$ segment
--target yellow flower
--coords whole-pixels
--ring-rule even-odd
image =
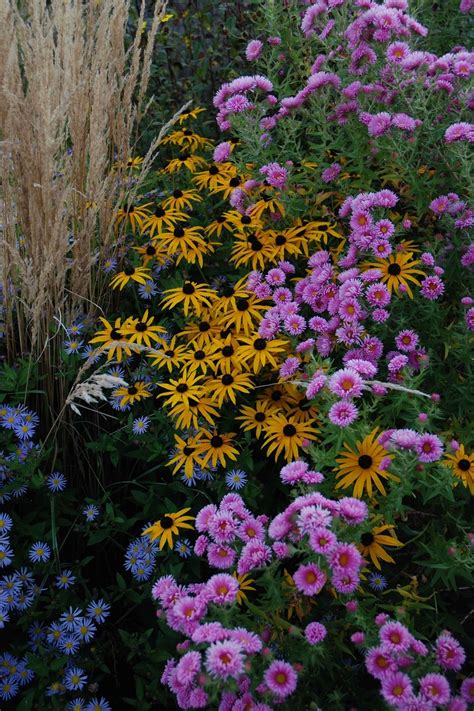
[[[186,347],[176,345],[176,338],[174,335],[168,343],[161,339],[157,339],[157,343],[162,349],[153,354],[147,354],[147,357],[152,359],[151,365],[156,366],[159,368],[166,368],[170,374],[174,368],[182,365],[182,357],[186,351]]]
[[[191,307],[197,316],[201,313],[203,306],[210,307],[215,297],[215,292],[206,284],[200,284],[190,281],[185,281],[182,287],[175,288],[166,290],[163,292],[165,296],[161,302],[162,306],[166,309],[171,309],[175,307],[179,304],[183,304],[184,315],[187,316]]]
[[[202,383],[203,378],[195,373],[184,373],[177,379],[170,379],[170,383],[159,383],[159,386],[164,392],[158,394],[157,398],[165,397],[164,405],[174,406],[183,403],[189,406],[189,399],[191,398],[199,400],[203,392]]]
[[[113,288],[119,287],[121,291],[127,283],[131,280],[141,284],[145,284],[147,280],[152,280],[151,274],[149,269],[144,267],[135,267],[131,265],[120,272],[116,274],[109,284]]]
[[[232,232],[233,230],[233,225],[228,222],[224,214],[218,214],[213,221],[204,228],[204,232],[209,236],[216,234],[219,238],[223,231]]]
[[[203,309],[200,313],[200,320],[197,322],[190,322],[178,335],[186,338],[191,343],[195,343],[197,347],[204,348],[214,344],[220,330],[219,324],[213,319],[209,310]]]
[[[205,109],[201,107],[196,107],[196,108],[184,113],[180,114],[180,115],[178,120],[180,124],[184,123],[185,121],[189,119],[193,119],[197,118],[198,114],[204,111],[205,111]]]
[[[186,403],[182,402],[175,405],[169,412],[170,416],[176,420],[176,426],[181,429],[188,429],[191,427],[198,429],[202,423],[203,419],[207,421],[210,425],[214,427],[216,418],[219,416],[219,412],[216,408],[215,402],[210,398],[201,397],[197,398],[190,397]]]
[[[146,267],[150,261],[156,260],[157,264],[163,265],[170,259],[167,250],[160,245],[153,242],[152,242],[140,247],[132,247],[136,252],[141,255],[143,267]]]
[[[276,460],[283,453],[286,461],[289,462],[293,461],[299,457],[301,448],[305,440],[315,440],[317,430],[312,427],[313,421],[302,422],[298,422],[293,418],[285,416],[284,414],[279,413],[273,415],[268,421],[265,430],[265,434],[264,445],[267,449],[268,454],[273,453]]]
[[[378,570],[382,569],[379,560],[380,559],[389,563],[395,563],[394,559],[384,550],[383,546],[388,547],[402,547],[403,543],[399,541],[394,533],[387,534],[386,532],[393,531],[395,525],[382,525],[372,528],[372,530],[361,535],[358,547],[364,557],[370,556],[373,563]]]
[[[143,381],[137,381],[129,386],[124,386],[117,389],[112,392],[113,397],[120,397],[120,406],[123,407],[128,404],[133,404],[145,398],[151,397],[151,393],[149,391],[150,384]]]
[[[176,210],[181,210],[184,208],[192,209],[192,202],[201,202],[203,198],[199,194],[197,191],[191,190],[183,191],[179,189],[175,189],[171,195],[162,202],[162,205],[164,209],[170,208]]]
[[[152,325],[155,317],[149,316],[148,309],[147,309],[141,319],[129,319],[122,329],[123,334],[130,337],[128,342],[133,343],[144,344],[150,348],[152,345],[151,340],[157,342],[161,340],[158,334],[166,333],[166,329],[158,325]]]
[[[222,314],[224,315],[232,311],[237,311],[237,301],[240,299],[249,299],[251,292],[245,288],[248,279],[247,275],[239,280],[234,284],[227,284],[221,287],[218,292],[218,298],[215,303],[214,307],[217,314]]]
[[[267,400],[257,400],[254,407],[248,406],[244,406],[238,411],[242,414],[235,419],[242,422],[241,429],[244,431],[248,431],[255,430],[255,436],[260,437],[265,428],[269,418],[276,412],[275,406]]]
[[[128,222],[134,234],[137,229],[142,229],[144,222],[150,213],[148,206],[153,203],[147,203],[147,204],[139,206],[133,204],[127,205],[117,211],[116,222],[117,229],[122,223],[124,224]]]
[[[199,166],[205,164],[205,160],[201,157],[194,154],[184,153],[177,158],[171,159],[161,171],[163,174],[172,174],[178,171],[185,166],[192,174],[197,170]]]
[[[442,463],[451,468],[455,476],[459,478],[464,487],[469,488],[471,495],[474,495],[474,453],[469,454],[466,452],[463,444],[461,444],[458,450],[453,454],[447,454]]]
[[[128,324],[128,318],[123,325],[120,317],[115,320],[114,325],[110,324],[104,317],[98,317],[104,326],[104,329],[96,331],[95,337],[90,340],[89,343],[100,343],[99,350],[107,350],[107,360],[111,360],[115,356],[120,363],[124,352],[128,357],[132,351],[127,345],[127,341],[121,329]]]
[[[249,574],[245,574],[239,575],[234,571],[233,575],[239,584],[239,590],[236,599],[238,604],[241,605],[248,599],[246,593],[252,591],[256,590],[251,584],[255,582],[255,580],[250,578]]]
[[[234,371],[220,375],[214,379],[209,379],[206,383],[206,389],[210,392],[212,400],[216,402],[220,408],[223,404],[228,398],[233,404],[236,404],[236,393],[249,393],[253,386],[251,378],[246,374],[234,369]]]
[[[382,282],[386,284],[390,294],[393,291],[398,292],[400,285],[404,286],[410,298],[413,298],[413,293],[408,282],[412,283],[419,286],[420,282],[414,275],[426,276],[424,272],[414,267],[421,263],[420,260],[412,260],[412,252],[397,252],[386,259],[378,259],[372,262],[366,263],[364,266],[368,268],[378,268],[382,273]]]
[[[235,299],[235,308],[226,315],[222,317],[222,325],[224,328],[229,327],[234,327],[237,333],[242,333],[249,334],[254,328],[255,323],[260,321],[263,316],[262,312],[266,310],[267,306],[259,299],[255,295],[251,294],[250,296]]]
[[[197,149],[212,145],[210,141],[189,129],[185,128],[173,132],[161,141],[161,144],[168,144],[177,145],[188,148],[192,151],[196,151]]]
[[[214,194],[222,193],[222,199],[224,200],[228,199],[235,188],[241,187],[244,182],[250,177],[246,176],[233,175],[232,177],[226,177],[220,176],[214,188],[209,191]]]
[[[182,357],[182,361],[187,372],[192,372],[199,371],[203,374],[206,375],[209,369],[213,370],[215,365],[216,358],[215,349],[209,345],[201,347],[194,343],[190,348],[186,349]]]
[[[191,479],[193,476],[195,466],[201,467],[203,463],[199,456],[196,447],[198,441],[197,437],[190,436],[186,439],[182,439],[179,435],[174,434],[176,454],[167,462],[168,466],[174,466],[172,473],[174,476],[180,469],[184,468],[184,473],[187,479]]]
[[[382,479],[388,479],[398,482],[399,478],[384,469],[379,468],[383,459],[394,459],[392,455],[379,444],[376,439],[378,428],[376,428],[362,440],[356,442],[356,450],[350,448],[348,444],[344,444],[345,449],[336,460],[339,466],[336,478],[341,480],[336,484],[336,489],[349,487],[354,484],[353,496],[361,498],[365,487],[368,497],[372,497],[374,483],[380,493],[385,496],[386,492]]]
[[[170,255],[177,253],[181,254],[188,261],[196,261],[189,259],[189,252],[199,247],[204,253],[209,247],[199,232],[201,228],[197,226],[192,226],[177,224],[169,231],[158,234],[155,239],[159,241],[168,251]],[[202,264],[202,258],[200,263]]]
[[[230,163],[221,163],[219,164],[211,163],[206,169],[195,173],[192,179],[200,191],[205,188],[215,189],[218,185],[221,178],[229,179],[236,174],[236,168]]]
[[[253,270],[264,269],[267,264],[275,260],[273,247],[269,237],[265,232],[259,232],[256,234],[251,234],[239,233],[235,236],[232,251],[231,261],[236,267],[243,266],[250,266]]]
[[[190,508],[188,507],[176,512],[166,513],[157,521],[151,526],[143,531],[142,535],[149,535],[150,540],[153,541],[160,537],[160,542],[159,547],[161,551],[166,543],[171,550],[173,547],[173,535],[179,535],[179,528],[193,529],[194,527],[187,522],[195,519],[194,517],[186,515]]]
[[[237,357],[256,374],[262,370],[266,365],[270,364],[274,369],[278,368],[278,354],[284,352],[287,346],[287,342],[280,339],[267,340],[256,335],[248,337],[239,337],[240,346],[237,351]]]
[[[238,451],[232,443],[235,433],[231,433],[219,434],[216,429],[212,431],[202,430],[200,434],[201,436],[200,441],[197,446],[198,453],[203,456],[204,465],[207,466],[210,460],[212,466],[216,467],[219,462],[223,468],[226,466],[226,457],[231,460],[235,461],[237,457]]]
[[[161,205],[158,205],[153,213],[150,214],[143,223],[142,230],[144,232],[148,232],[151,239],[155,233],[162,231],[165,227],[169,228],[173,228],[177,222],[188,220],[188,216],[185,213],[171,207],[167,209]]]

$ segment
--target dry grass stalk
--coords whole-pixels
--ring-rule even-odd
[[[55,315],[61,311],[67,320],[87,310],[93,299],[100,301],[100,284],[94,283],[93,265],[114,243],[114,213],[126,194],[128,172],[114,170],[115,161],[125,163],[133,153],[138,118],[142,116],[155,39],[167,2],[157,1],[146,38],[138,31],[127,51],[125,41],[130,0],[53,0],[49,3],[25,0],[20,14],[16,0],[4,0],[0,4],[0,136],[0,160],[3,179],[0,260],[6,303],[8,345],[10,356],[32,352],[36,357],[40,353],[50,361],[42,370],[46,373],[57,360],[54,343],[48,344],[49,329]],[[135,174],[139,181],[151,167],[148,159],[141,174]],[[143,1],[138,28],[142,24],[145,5]]]

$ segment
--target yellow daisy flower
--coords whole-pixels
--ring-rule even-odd
[[[179,210],[170,207],[167,209],[161,205],[157,205],[154,212],[149,215],[143,223],[142,231],[148,233],[151,239],[156,232],[160,232],[165,228],[173,228],[178,222],[187,220],[189,215]]]
[[[229,433],[221,434],[215,429],[211,431],[201,430],[200,435],[200,441],[197,446],[198,453],[203,456],[204,467],[210,462],[215,468],[219,462],[224,469],[226,465],[226,458],[234,461],[237,459],[238,451],[233,445],[233,438],[236,433]]]
[[[247,573],[240,575],[234,571],[233,575],[239,584],[239,588],[236,599],[238,604],[241,605],[246,602],[248,598],[246,593],[257,590],[251,585],[256,581],[253,579],[251,579]]]
[[[249,393],[253,386],[253,382],[247,374],[241,373],[237,370],[234,371],[220,375],[213,379],[206,380],[206,389],[210,392],[212,401],[217,402],[218,407],[222,407],[223,403],[228,399],[234,404],[236,404],[236,395],[239,393]]]
[[[371,268],[378,268],[382,273],[382,282],[386,284],[390,294],[393,291],[398,292],[400,285],[404,286],[410,298],[413,299],[413,294],[409,282],[418,286],[420,282],[415,275],[426,276],[425,272],[415,267],[421,263],[420,260],[412,260],[412,252],[397,252],[391,255],[386,259],[380,259],[364,264],[364,267]]]
[[[170,160],[167,164],[160,172],[164,174],[173,174],[185,167],[193,174],[200,166],[205,164],[205,159],[195,154],[183,153],[183,154]]]
[[[117,211],[116,220],[116,229],[122,224],[126,224],[128,223],[133,233],[134,233],[138,230],[142,231],[144,222],[150,213],[149,206],[153,203],[146,203],[148,204],[137,206],[133,204],[127,205]]]
[[[384,469],[379,468],[383,459],[393,459],[393,455],[386,450],[375,440],[379,428],[376,428],[362,440],[356,442],[356,450],[352,449],[348,444],[344,443],[345,450],[336,460],[339,466],[337,471],[336,478],[341,480],[336,484],[336,489],[349,487],[354,484],[353,496],[361,498],[365,489],[369,497],[372,497],[374,483],[380,493],[385,496],[386,492],[382,479],[388,479],[398,482],[399,478]]]
[[[168,466],[174,466],[172,473],[174,476],[180,469],[184,468],[184,474],[189,480],[193,477],[195,467],[201,467],[203,463],[197,451],[196,446],[198,438],[194,436],[190,436],[186,439],[181,438],[178,434],[174,434],[175,444],[175,454],[167,463]]]
[[[255,374],[261,371],[268,363],[276,369],[278,368],[278,355],[286,350],[288,343],[280,339],[267,340],[257,336],[239,337],[240,346],[237,351],[237,357],[241,359],[244,364],[252,370]]]
[[[151,340],[157,342],[161,340],[158,334],[166,333],[166,329],[158,325],[153,325],[154,317],[149,315],[148,308],[140,319],[129,319],[126,324],[122,328],[122,333],[127,336],[129,336],[129,342],[132,343],[144,344],[150,348],[152,345]]]
[[[161,302],[162,306],[166,309],[172,309],[179,305],[183,305],[184,315],[187,316],[191,308],[196,315],[200,315],[201,311],[204,306],[210,307],[216,295],[214,291],[206,284],[200,284],[190,281],[185,281],[182,287],[170,289],[164,291],[164,297]]]
[[[241,407],[239,411],[241,414],[234,419],[242,422],[241,429],[243,432],[248,431],[255,430],[255,436],[258,438],[264,433],[269,419],[277,411],[274,405],[267,400],[257,400],[254,407],[248,406]]]
[[[169,343],[161,339],[157,339],[157,344],[162,349],[153,354],[147,354],[147,357],[151,359],[151,365],[161,368],[166,368],[170,374],[174,368],[181,366],[183,362],[182,357],[186,351],[186,347],[182,345],[177,345],[177,341],[176,336],[173,336]]]
[[[383,546],[388,547],[401,547],[405,544],[401,543],[393,532],[395,526],[387,524],[375,527],[370,531],[363,533],[360,538],[360,544],[357,546],[364,557],[369,557],[377,569],[381,570],[379,559],[388,563],[395,563],[394,559],[385,551]]]
[[[158,398],[168,398],[164,401],[164,405],[175,406],[181,404],[189,405],[190,398],[198,400],[202,394],[202,384],[203,378],[195,373],[191,373],[185,372],[177,379],[170,379],[169,383],[159,383],[159,388],[164,391],[157,395]]]
[[[474,495],[474,453],[469,454],[467,453],[463,444],[461,444],[458,450],[453,454],[447,454],[442,463],[452,469],[455,476],[460,480],[464,487],[469,488],[471,495]]]
[[[188,507],[176,512],[166,513],[157,521],[151,526],[143,531],[142,535],[148,535],[151,541],[161,538],[159,546],[161,551],[166,543],[171,550],[173,547],[173,535],[179,535],[181,528],[189,529],[193,530],[194,527],[189,523],[195,517],[186,515],[190,508]]]
[[[151,397],[151,393],[149,392],[150,384],[143,381],[137,381],[130,385],[121,387],[113,391],[112,394],[115,397],[120,397],[120,406],[123,407],[128,404],[134,405],[133,404],[145,398]]]
[[[99,350],[107,350],[107,360],[111,360],[115,357],[120,363],[124,352],[127,356],[131,355],[131,350],[127,344],[127,340],[121,329],[128,324],[128,318],[122,325],[120,317],[116,319],[113,325],[104,318],[99,316],[99,320],[104,324],[104,329],[96,331],[94,338],[90,339],[88,343],[100,343]]]
[[[282,453],[288,463],[300,457],[300,451],[305,440],[315,440],[317,431],[312,425],[314,421],[298,422],[294,419],[283,414],[279,413],[273,415],[268,421],[265,430],[264,446],[266,447],[269,455],[273,453],[276,460]]]
[[[192,209],[193,207],[193,202],[201,202],[203,198],[199,194],[197,191],[191,190],[182,191],[181,189],[175,189],[171,195],[162,202],[163,209],[173,209],[179,211],[185,208]]]
[[[130,280],[134,281],[140,284],[145,284],[147,280],[152,280],[150,269],[140,266],[141,267],[136,267],[129,265],[122,271],[116,274],[110,282],[110,286],[114,289],[118,287],[121,291],[128,284]]]

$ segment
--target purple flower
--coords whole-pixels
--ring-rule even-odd
[[[247,61],[254,61],[259,58],[263,47],[263,43],[258,40],[251,40],[246,47],[245,54]]]
[[[427,433],[419,436],[415,448],[420,462],[427,463],[437,461],[441,458],[444,448],[440,439],[435,435]]]
[[[332,405],[328,413],[328,417],[332,424],[342,427],[346,427],[353,423],[358,418],[358,409],[351,401],[339,401]]]
[[[266,671],[264,675],[264,681],[266,685],[272,693],[281,698],[284,698],[292,694],[296,688],[297,682],[297,674],[290,664],[281,660],[275,660]]]
[[[205,666],[210,675],[216,677],[224,679],[230,678],[237,678],[244,670],[244,659],[242,646],[234,641],[230,640],[216,642],[210,645],[206,652],[206,657]]]
[[[467,140],[469,142],[474,142],[474,124],[463,122],[459,122],[451,125],[447,128],[444,134],[444,138],[446,143],[451,143],[463,140]]]
[[[312,622],[306,626],[304,633],[306,639],[309,644],[313,646],[322,642],[327,635],[327,631],[323,624],[316,622]]]

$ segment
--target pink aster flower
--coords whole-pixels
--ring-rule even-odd
[[[328,417],[332,424],[341,427],[346,427],[353,423],[357,418],[359,413],[357,408],[351,401],[339,401],[332,405],[328,413]]]
[[[447,711],[468,711],[468,707],[466,701],[460,697],[456,696],[457,697],[452,697],[451,701],[448,707],[447,706]]]
[[[298,335],[302,333],[306,328],[306,320],[301,316],[297,314],[293,314],[286,317],[284,321],[284,327],[287,332],[291,335]]]
[[[254,61],[259,58],[263,47],[263,43],[258,40],[251,40],[246,47],[245,54],[247,61]]]
[[[474,125],[466,122],[461,122],[453,124],[447,128],[444,134],[444,138],[446,143],[451,143],[463,140],[467,140],[469,142],[474,142]]]
[[[354,592],[358,588],[360,581],[358,573],[354,570],[347,570],[343,572],[337,570],[333,573],[331,581],[336,591],[342,594],[349,594]]]
[[[337,543],[337,539],[335,534],[332,531],[325,527],[318,527],[311,530],[309,534],[309,544],[314,552],[327,555],[333,551]]]
[[[350,525],[358,525],[368,518],[368,508],[366,503],[362,500],[351,497],[344,497],[339,500],[339,513],[346,523]]]
[[[285,698],[290,695],[295,691],[297,683],[297,674],[291,665],[285,661],[275,660],[266,671],[264,675],[264,681],[269,690],[280,698]]]
[[[313,338],[310,338],[303,341],[297,345],[295,349],[297,353],[304,353],[312,349],[314,345],[315,342]]]
[[[312,622],[307,625],[304,631],[305,637],[308,643],[312,646],[316,645],[322,642],[325,638],[327,634],[327,631],[324,625],[318,622]]]
[[[386,649],[382,647],[375,647],[368,650],[366,655],[365,664],[368,671],[374,678],[381,680],[389,674],[397,670],[396,664]]]
[[[288,170],[278,163],[274,162],[265,165],[260,168],[260,173],[264,174],[268,183],[273,187],[280,189],[282,189],[285,187],[288,175]]]
[[[344,543],[340,543],[336,548],[331,555],[330,562],[334,570],[343,573],[347,571],[356,571],[363,565],[363,559],[356,547],[352,544]]]
[[[341,171],[341,165],[338,163],[334,163],[321,173],[321,178],[324,183],[328,183],[332,181],[337,178]]]
[[[461,686],[460,690],[462,698],[470,703],[474,703],[474,677],[469,677],[464,680]]]
[[[206,652],[206,659],[205,664],[207,670],[211,676],[225,679],[230,678],[237,678],[244,670],[244,659],[242,646],[236,642],[231,640],[217,642],[210,645]]]
[[[361,396],[364,384],[363,380],[357,371],[349,368],[344,368],[333,374],[329,381],[329,389],[336,395],[344,399]]]
[[[420,290],[422,295],[426,298],[430,300],[435,300],[442,295],[445,289],[444,285],[441,279],[437,276],[429,276],[422,281]]]
[[[420,462],[427,463],[437,461],[441,458],[444,448],[440,439],[435,435],[426,433],[419,436],[417,443],[415,448]]]
[[[406,708],[406,704],[410,701],[413,695],[413,688],[409,677],[405,674],[401,672],[392,672],[392,673],[385,675],[382,680],[381,693],[385,700],[394,707],[400,709]]]
[[[323,506],[319,505],[309,505],[301,507],[297,520],[297,524],[302,533],[308,533],[312,530],[320,526],[329,527],[333,518],[331,512]]]
[[[303,476],[309,469],[309,465],[305,462],[297,460],[286,465],[281,469],[280,474],[281,481],[286,484],[293,484],[301,480]]]
[[[419,680],[420,692],[424,697],[433,702],[438,706],[443,706],[448,703],[451,695],[451,690],[448,680],[443,675],[436,673],[427,674]]]
[[[183,656],[178,663],[175,670],[175,674],[177,681],[185,686],[190,686],[201,669],[201,654],[197,651],[190,651]]]
[[[381,283],[375,283],[370,285],[367,289],[366,294],[367,299],[372,306],[384,307],[390,303],[391,299],[390,293],[385,285]]]
[[[218,163],[227,161],[231,153],[232,145],[229,141],[225,141],[218,144],[214,150],[213,157],[214,162]]]
[[[206,585],[206,590],[209,595],[210,601],[221,605],[231,603],[236,600],[239,589],[239,584],[235,577],[224,573],[212,576],[208,581]]]
[[[264,540],[265,536],[265,528],[260,520],[252,516],[248,516],[241,524],[238,531],[239,536],[243,541],[248,542],[254,539]]]
[[[386,649],[392,652],[403,652],[409,649],[413,639],[408,629],[400,623],[396,621],[389,621],[381,628],[379,633],[380,639]]]
[[[418,443],[419,437],[418,433],[412,429],[406,428],[391,431],[389,439],[390,444],[398,448],[403,449],[415,449]]]
[[[396,337],[395,342],[398,349],[402,351],[407,352],[414,351],[418,346],[419,338],[415,331],[407,329],[401,331]]]
[[[242,550],[240,559],[238,562],[237,571],[239,575],[246,573],[255,568],[263,567],[272,557],[272,550],[260,540],[251,540],[246,544]]]
[[[392,63],[399,64],[410,54],[410,49],[409,45],[404,42],[394,42],[388,46],[386,51],[386,55],[388,62]]]
[[[305,595],[311,596],[319,594],[323,587],[326,581],[326,575],[316,564],[312,563],[305,565],[301,565],[295,572],[293,577],[296,587]]]
[[[229,630],[229,638],[239,644],[247,654],[254,654],[260,651],[262,647],[262,642],[260,637],[244,628],[239,627]]]
[[[211,543],[208,548],[207,555],[210,566],[222,569],[227,569],[233,566],[236,557],[236,553],[232,548],[214,543]]]
[[[441,634],[436,641],[436,659],[438,664],[444,669],[448,670],[459,671],[464,663],[466,658],[465,652],[463,648],[457,640],[449,634]]]
[[[306,389],[306,398],[309,400],[313,399],[322,389],[326,382],[326,376],[322,370],[317,370],[313,375]]]
[[[227,100],[225,106],[225,110],[229,113],[240,113],[253,108],[253,105],[245,95],[241,94],[236,94]]]
[[[391,115],[387,112],[379,112],[371,117],[367,125],[368,132],[370,136],[378,137],[386,133],[389,129],[391,125],[392,121]]]

